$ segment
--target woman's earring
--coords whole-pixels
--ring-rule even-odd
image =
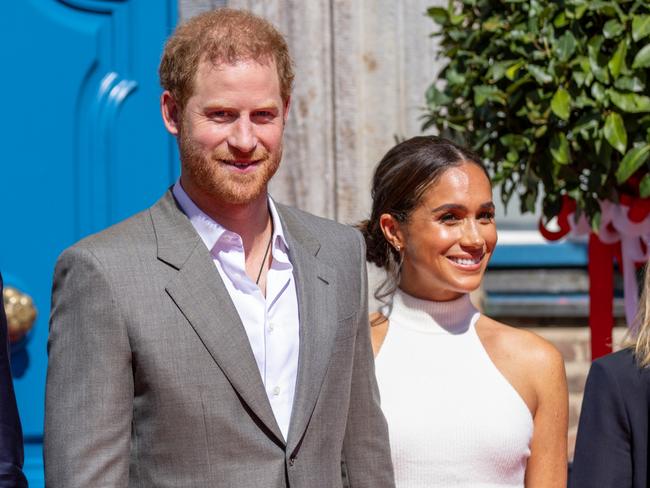
[[[401,252],[402,248],[399,244],[395,244],[394,247],[398,254],[398,258],[396,263],[397,265],[397,274],[398,276],[401,271],[401,269],[403,261],[404,256]]]

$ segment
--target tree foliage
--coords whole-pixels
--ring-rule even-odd
[[[543,191],[543,211],[547,219],[559,213],[564,194],[574,199],[580,211],[586,212],[594,226],[599,225],[599,200],[617,201],[622,191],[643,197],[650,196],[650,4],[648,0],[568,0],[552,2],[533,0],[449,0],[447,8],[431,7],[427,13],[439,26],[440,56],[447,61],[438,81],[433,83],[426,93],[427,105],[424,128],[436,127],[440,133],[470,146],[485,158],[494,175],[494,182],[501,185],[504,204],[516,191],[520,196],[522,212],[534,212],[539,191]]]

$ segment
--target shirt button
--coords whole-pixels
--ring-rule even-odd
[[[272,392],[274,396],[278,396],[279,395],[281,390],[279,386],[276,386],[273,390]]]
[[[268,330],[270,334],[271,333],[273,332],[275,327],[274,324],[271,324],[268,326]]]

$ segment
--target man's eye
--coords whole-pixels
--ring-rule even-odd
[[[224,119],[230,117],[230,115],[227,111],[221,110],[214,110],[216,111],[211,111],[209,114],[210,118],[217,119]]]
[[[274,112],[268,111],[258,111],[253,114],[254,118],[258,120],[265,121],[272,120],[275,116]]]
[[[479,214],[479,220],[492,222],[491,221],[495,218],[495,216],[494,212],[488,211]]]

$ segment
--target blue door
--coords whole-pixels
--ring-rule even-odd
[[[21,0],[4,3],[0,19],[0,91],[3,101],[3,117],[0,123],[0,206],[2,213],[0,228],[0,268],[7,284],[31,296],[38,311],[36,322],[27,337],[12,346],[12,362],[19,405],[26,441],[26,469],[32,486],[43,486],[40,447],[43,432],[44,392],[47,358],[46,349],[51,282],[54,264],[61,251],[84,236],[102,229],[154,203],[177,176],[175,143],[166,133],[159,116],[157,67],[163,44],[176,23],[176,0]]]

